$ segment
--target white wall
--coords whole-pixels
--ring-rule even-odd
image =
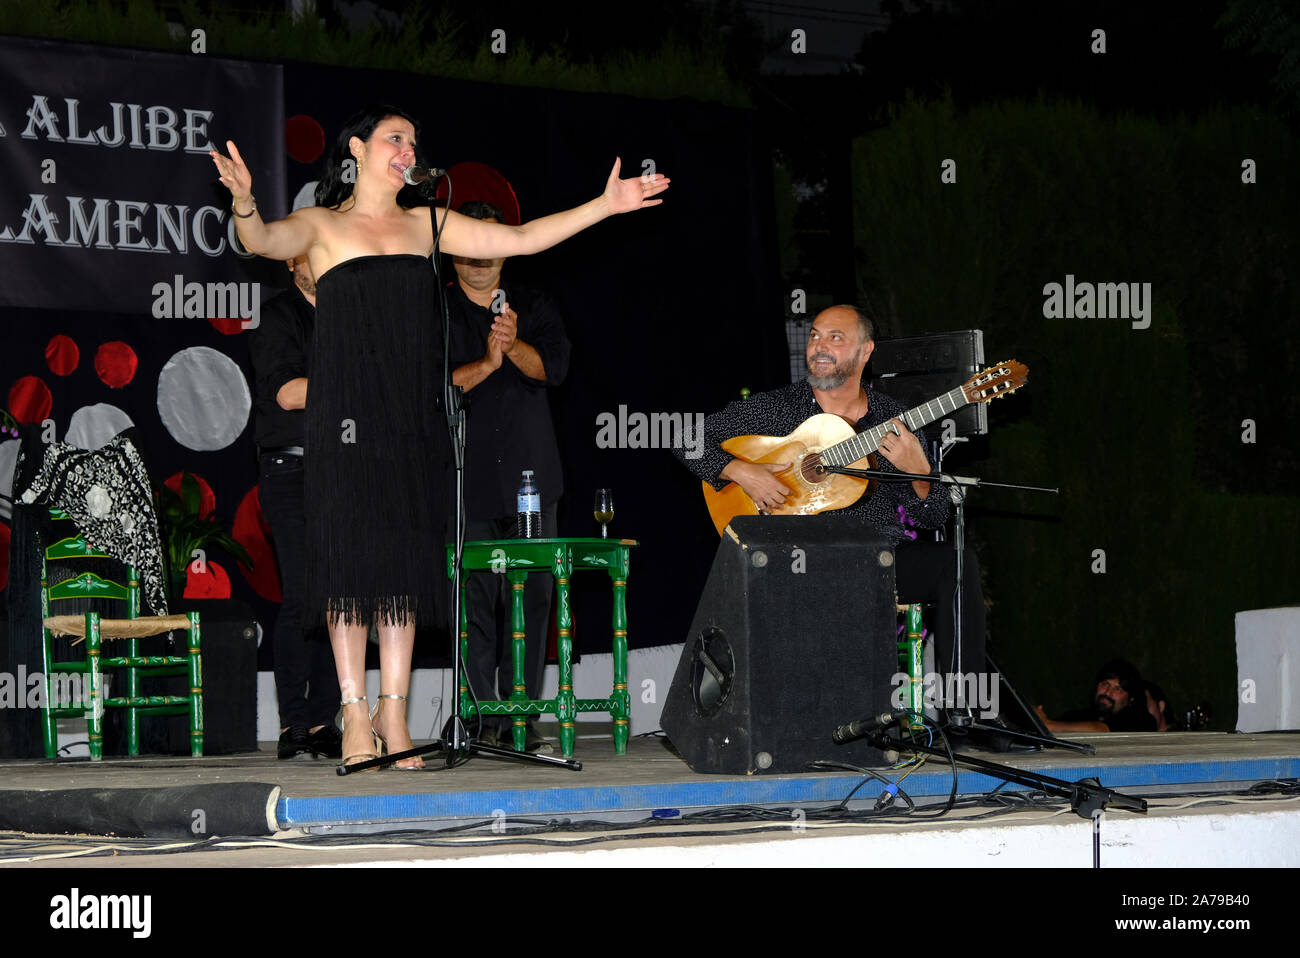
[[[1238,718],[1236,728],[1240,732],[1270,731],[1300,728],[1300,606],[1237,612],[1235,617],[1238,672]]]

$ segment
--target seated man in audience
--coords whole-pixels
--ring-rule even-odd
[[[1048,729],[1053,733],[1088,732],[1149,732],[1157,730],[1157,724],[1147,706],[1145,684],[1136,668],[1123,659],[1112,659],[1099,669],[1093,700],[1087,708],[1066,713],[1056,720],[1048,718],[1042,706],[1037,706],[1036,710]]]

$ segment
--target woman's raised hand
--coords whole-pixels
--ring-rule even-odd
[[[219,181],[230,190],[234,201],[246,200],[251,194],[251,175],[233,141],[228,140],[226,144],[230,152],[229,158],[215,151],[208,151],[219,172]]]
[[[662,203],[661,199],[650,199],[668,188],[671,179],[661,174],[645,175],[622,179],[618,179],[621,168],[621,158],[616,158],[603,195],[607,202],[611,214],[627,212]]]
[[[249,252],[283,262],[308,253],[316,239],[315,225],[305,209],[284,219],[266,223],[257,212],[256,202],[252,200],[251,175],[233,141],[226,141],[230,156],[225,156],[216,151],[208,151],[218,169],[220,182],[231,191],[235,225],[240,241]]]

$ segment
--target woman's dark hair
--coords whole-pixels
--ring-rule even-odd
[[[368,140],[377,125],[385,119],[394,116],[403,118],[412,124],[415,129],[417,141],[419,136],[419,124],[409,112],[389,104],[371,104],[351,117],[344,125],[333,147],[326,156],[323,170],[316,187],[315,194],[316,205],[331,208],[336,207],[350,197],[353,191],[357,169],[349,147],[350,138],[355,136],[364,141]],[[351,182],[344,181],[344,171],[349,160],[352,168]]]

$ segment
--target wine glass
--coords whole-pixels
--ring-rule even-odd
[[[596,490],[594,509],[594,519],[601,524],[602,538],[607,537],[607,525],[614,519],[614,501],[611,488],[601,488]]]

